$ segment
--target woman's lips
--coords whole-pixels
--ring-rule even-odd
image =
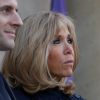
[[[74,62],[74,60],[68,60],[64,62],[64,66],[73,68]]]
[[[72,60],[68,60],[63,63],[65,64],[74,63],[74,61]]]

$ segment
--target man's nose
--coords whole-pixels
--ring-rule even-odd
[[[11,19],[11,24],[16,27],[18,27],[22,25],[23,25],[22,19],[21,18],[17,12],[16,12]]]

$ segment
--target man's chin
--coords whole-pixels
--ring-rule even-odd
[[[14,48],[15,44],[14,40],[10,40],[12,41],[5,41],[1,43],[3,44],[0,44],[0,51],[6,51],[10,50]]]

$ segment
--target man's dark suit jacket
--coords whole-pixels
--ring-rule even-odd
[[[4,78],[0,72],[0,100],[15,100],[15,98],[10,88]]]

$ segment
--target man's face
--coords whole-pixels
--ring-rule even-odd
[[[17,10],[17,1],[15,0],[0,0],[0,50],[7,50],[12,49],[15,45],[14,41],[15,37],[15,33],[17,28],[21,25],[23,24],[21,19],[18,13],[17,12],[18,8]]]

